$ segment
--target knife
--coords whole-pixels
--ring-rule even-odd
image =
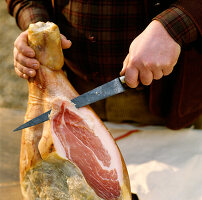
[[[79,108],[90,104],[106,98],[123,92],[128,88],[126,84],[125,83],[125,76],[120,76],[122,77],[119,77],[98,87],[79,96],[71,100],[75,105],[76,108]],[[49,120],[49,115],[51,111],[50,109],[49,111],[48,111],[29,121],[23,124],[17,128],[12,131],[18,131],[44,122],[48,120]]]

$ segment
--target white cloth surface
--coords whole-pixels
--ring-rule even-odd
[[[115,139],[131,130],[137,129],[141,131],[132,134],[116,141],[118,145],[126,163],[130,179],[132,192],[137,194],[140,200],[202,200],[202,130],[195,130],[191,128],[176,131],[170,130],[164,127],[157,127],[151,126],[139,127],[132,124],[120,124],[105,122],[106,125]]]

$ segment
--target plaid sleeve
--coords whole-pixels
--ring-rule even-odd
[[[174,7],[172,7],[157,15],[153,20],[159,20],[168,32],[173,38],[174,40],[182,46],[184,44],[188,44],[198,39],[198,32],[196,27],[195,25],[189,16],[184,13],[183,11],[178,8]]]
[[[17,24],[21,30],[25,30],[28,28],[29,24],[34,23],[40,21],[45,21],[43,22],[50,20],[48,10],[49,6],[47,6],[48,0],[36,1],[18,0],[7,0],[8,9],[10,14],[14,16],[16,19]]]

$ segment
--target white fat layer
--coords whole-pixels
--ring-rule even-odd
[[[67,159],[65,150],[64,149],[62,144],[61,143],[53,130],[53,124],[52,122],[51,129],[52,136],[53,138],[54,146],[58,155],[62,158],[65,159]]]
[[[71,157],[71,153],[69,144],[67,144],[68,152],[68,157],[71,161],[72,160]],[[60,126],[63,126],[65,124],[64,117],[64,113],[63,111],[62,122]]]

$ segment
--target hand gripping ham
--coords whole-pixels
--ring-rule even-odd
[[[87,200],[101,199],[110,200],[130,200],[131,196],[129,180],[125,164],[117,146],[109,132],[98,117],[89,106],[77,109],[70,100],[79,95],[71,85],[61,69],[63,65],[64,61],[61,45],[60,35],[58,27],[54,24],[49,22],[45,23],[39,22],[29,26],[28,33],[28,40],[29,44],[34,50],[41,65],[35,78],[30,78],[28,82],[29,86],[29,96],[25,122],[51,109],[50,120],[38,125],[23,130],[22,139],[20,161],[20,177],[23,199],[28,200]]]

